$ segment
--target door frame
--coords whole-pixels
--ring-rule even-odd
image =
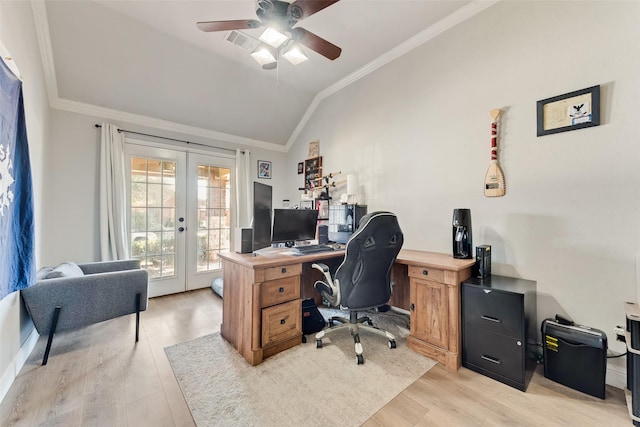
[[[222,266],[218,269],[199,273],[195,267],[198,255],[196,249],[197,245],[198,219],[198,205],[196,192],[191,192],[187,191],[187,222],[192,226],[187,228],[186,243],[186,290],[190,290],[199,289],[211,286],[212,281],[216,278],[222,277]],[[235,193],[235,159],[227,159],[217,156],[213,156],[209,153],[187,152],[187,186],[193,185],[195,181],[197,187],[197,165],[205,163],[209,163],[208,160],[215,159],[216,166],[228,168],[232,171],[230,180],[231,184],[230,192],[231,196],[230,205],[230,216],[231,220],[230,225],[229,246],[231,251],[232,239],[232,235],[235,225],[235,215],[236,203],[234,195]],[[193,270],[188,266],[194,266]]]
[[[153,297],[208,287],[215,278],[222,277],[222,268],[208,272],[198,273],[193,264],[194,272],[189,271],[189,259],[195,259],[195,244],[197,237],[197,196],[189,197],[190,178],[194,177],[189,171],[191,165],[199,159],[216,159],[219,166],[231,168],[232,195],[230,207],[231,211],[231,233],[235,226],[235,217],[236,201],[234,196],[235,192],[235,178],[236,174],[235,155],[229,155],[212,150],[198,149],[171,144],[166,144],[125,137],[125,152],[127,168],[126,180],[129,189],[131,184],[130,156],[135,156],[159,158],[165,160],[174,160],[182,165],[182,171],[178,170],[182,184],[179,184],[178,173],[176,177],[176,197],[181,200],[176,202],[176,218],[185,217],[186,231],[181,233],[177,230],[180,224],[176,222],[176,251],[178,255],[176,261],[176,277],[164,279],[150,279],[149,290],[149,297]],[[128,196],[127,207],[129,215],[131,211],[131,201]],[[131,234],[131,222],[129,217],[127,235]],[[162,287],[151,284],[164,282]],[[178,192],[178,185],[183,186],[182,191]],[[151,150],[155,154],[149,154]],[[230,247],[234,242],[230,241]]]

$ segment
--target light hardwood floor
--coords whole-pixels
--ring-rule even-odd
[[[142,313],[140,341],[134,345],[135,316],[126,316],[76,331],[61,333],[55,337],[48,365],[40,365],[46,341],[45,337],[40,338],[34,350],[0,406],[0,426],[194,426],[193,420],[164,352],[165,347],[218,331],[221,320],[222,301],[208,288],[187,293],[151,299],[147,311]],[[605,401],[585,395],[545,379],[539,368],[525,393],[463,368],[454,374],[437,365],[401,393],[365,423],[366,427],[395,426],[631,426],[622,391],[608,386]]]

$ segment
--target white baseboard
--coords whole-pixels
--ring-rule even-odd
[[[0,403],[4,399],[15,379],[29,356],[33,350],[38,340],[39,336],[38,332],[34,328],[29,336],[16,354],[9,367],[5,371],[0,379]]]

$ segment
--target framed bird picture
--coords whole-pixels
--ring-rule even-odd
[[[537,102],[537,136],[542,136],[562,132],[596,126],[600,125],[600,86],[595,86],[538,101]]]

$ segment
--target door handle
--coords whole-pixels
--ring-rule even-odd
[[[185,231],[185,227],[179,227],[178,230],[179,232],[183,232]]]

